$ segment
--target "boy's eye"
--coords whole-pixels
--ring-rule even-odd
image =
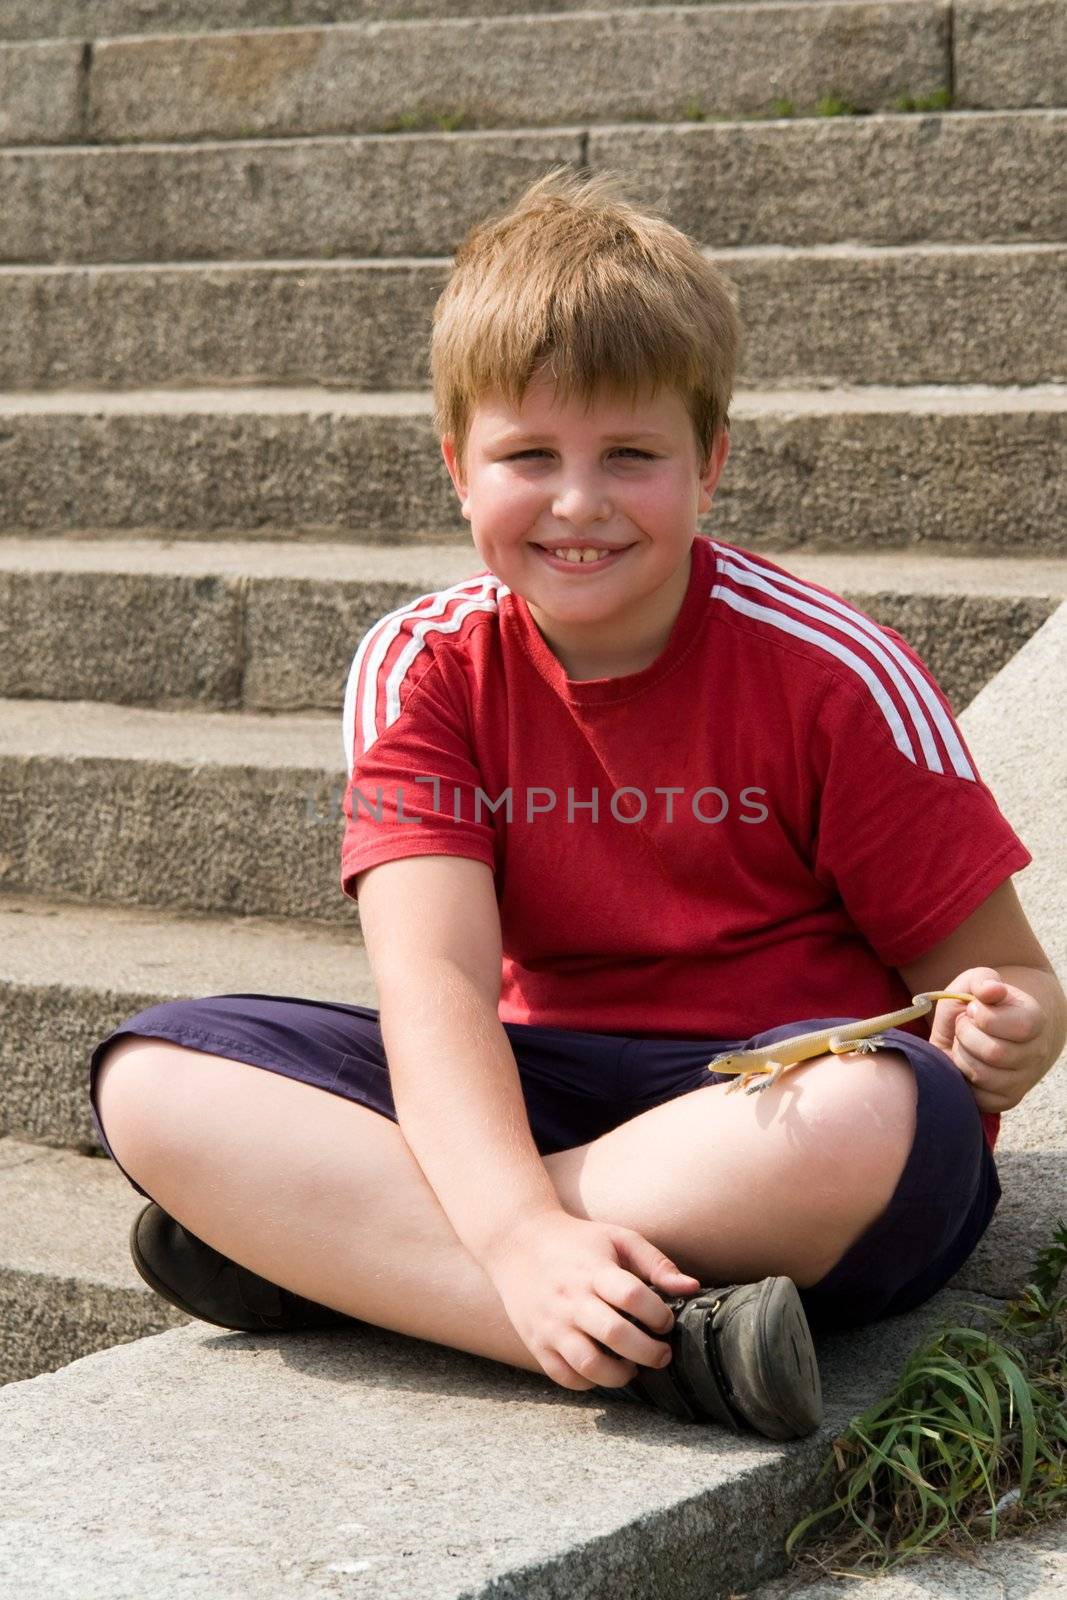
[[[636,456],[643,459],[653,459],[651,453],[640,450],[634,447],[620,447],[613,453],[618,453]],[[532,448],[514,454],[507,459],[522,459],[529,456],[543,455],[549,452],[542,448]]]

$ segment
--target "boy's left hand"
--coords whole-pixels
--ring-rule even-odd
[[[1000,978],[995,968],[977,967],[965,971],[943,987],[974,995],[971,1004],[942,999],[935,1005],[930,1040],[950,1056],[969,1083],[980,1111],[999,1114],[1016,1106],[1044,1074],[1049,1059],[1051,1018],[1034,997]]]

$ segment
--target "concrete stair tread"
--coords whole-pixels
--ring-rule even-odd
[[[448,1600],[495,1591],[555,1599],[593,1592],[607,1558],[616,1592],[646,1600],[677,1588],[679,1571],[695,1574],[694,1595],[710,1570],[731,1588],[768,1571],[835,1434],[851,1415],[880,1396],[937,1313],[952,1315],[958,1301],[946,1294],[888,1328],[840,1336],[820,1343],[827,1417],[815,1435],[783,1444],[662,1417],[647,1407],[565,1390],[546,1377],[369,1326],[315,1334],[247,1335],[195,1323],[87,1356],[54,1373],[2,1390],[0,1416],[10,1470],[0,1524],[0,1569],[10,1568],[41,1600],[60,1600],[72,1578],[80,1600],[116,1600],[160,1591],[216,1600],[343,1592],[372,1582],[374,1594],[396,1600]]]
[[[5,533],[65,534],[70,528],[141,536],[172,531],[188,538],[330,538],[415,543],[465,529],[433,425],[432,394],[419,388],[358,391],[302,385],[0,393],[0,524]],[[740,390],[732,400],[733,451],[713,508],[700,525],[751,548],[901,547],[934,539],[976,555],[996,551],[1064,553],[1061,458],[1067,448],[1067,382],[1026,385],[846,385],[829,389]]]
[[[824,128],[827,123],[844,125],[845,137],[857,130],[888,125],[906,125],[932,120],[962,128],[1008,122],[1036,126],[1062,122],[1067,106],[1027,106],[987,108],[952,108],[925,113],[881,111],[834,117],[818,116],[716,118],[712,120],[600,119],[586,117],[552,124],[521,124],[471,129],[310,133],[258,137],[177,139],[153,138],[77,142],[5,144],[0,149],[0,158],[45,155],[52,158],[96,156],[109,157],[165,152],[183,156],[200,153],[347,147],[426,142],[443,149],[448,143],[509,142],[523,138],[538,141],[557,136],[579,136],[593,131],[599,136],[719,133],[725,135],[786,128],[801,132]],[[787,5],[803,4],[806,0],[778,0]],[[752,0],[753,4],[769,5],[773,0]],[[844,5],[855,0],[837,0]]]
[[[94,1158],[5,1136],[0,1141],[0,1299],[5,1313],[0,1321],[0,1383],[9,1392],[24,1380],[42,1381],[41,1376],[96,1351],[188,1323],[190,1319],[148,1288],[133,1267],[127,1244],[131,1221],[145,1202],[108,1157]],[[10,1525],[0,1533],[0,1580],[6,1593],[21,1586],[20,1573],[8,1575],[6,1538]],[[0,1528],[13,1502],[6,1498]]]
[[[456,14],[455,0],[92,0],[91,25],[86,21],[85,0],[6,0],[0,20],[0,38],[35,41],[68,38],[139,36],[164,32],[253,31],[293,26],[326,26],[336,23],[439,18]],[[471,16],[500,13],[529,15],[567,11],[599,11],[605,8],[605,0],[461,0],[460,13]],[[612,0],[613,8],[675,5],[678,0]],[[850,0],[825,0],[829,3],[854,3]],[[711,5],[726,0],[704,0]]]
[[[1027,109],[722,121],[594,122],[585,117],[562,126],[467,131],[308,135],[301,138],[60,145],[26,143],[0,151],[0,178],[5,192],[0,254],[8,262],[191,259],[272,256],[438,256],[452,251],[470,226],[557,162],[626,173],[629,199],[667,207],[669,218],[700,245],[809,244],[851,238],[880,243],[994,239],[1052,241],[1066,236],[1061,184],[1067,109]]]
[[[310,256],[180,260],[162,260],[147,262],[0,263],[0,280],[13,276],[51,277],[64,276],[148,275],[165,272],[234,274],[256,269],[281,273],[297,271],[327,274],[358,269],[379,273],[400,268],[426,270],[449,266],[452,256],[384,255],[380,256],[336,255],[327,259]],[[1034,254],[1062,255],[1067,247],[1063,241],[966,242],[946,241],[876,244],[848,240],[822,244],[770,244],[704,247],[701,252],[707,259],[726,265],[731,262],[851,260],[862,262],[945,256],[1010,258]],[[762,4],[803,3],[803,0],[750,0]]]
[[[415,584],[429,592],[485,570],[477,551],[470,543],[397,546],[377,544],[243,541],[180,541],[165,539],[0,536],[0,573],[70,573],[246,577],[255,581],[288,580]],[[797,575],[840,593],[888,590],[910,594],[1067,596],[1067,558],[1037,555],[969,556],[925,543],[920,547],[883,551],[760,551]]]
[[[111,997],[155,995],[161,1000],[224,993],[267,993],[377,1007],[376,993],[354,906],[351,924],[334,933],[323,927],[260,916],[232,916],[93,904],[79,905],[39,896],[0,894],[0,991],[11,986],[70,991],[98,991]],[[138,999],[125,1014],[130,1015],[146,1003]]]
[[[417,389],[426,382],[424,332],[446,278],[449,256],[344,256],[318,261],[312,258],[65,265],[0,265],[0,391],[176,389],[315,384],[334,390]],[[747,334],[736,384],[739,391],[833,388],[843,384],[1033,384],[1067,379],[1067,344],[1048,339],[1048,327],[1067,319],[1067,244],[759,245],[705,249],[704,254],[731,278]],[[972,315],[976,299],[984,306],[981,320]]]
[[[513,120],[549,123],[579,118],[682,117],[690,100],[689,57],[702,56],[700,109],[731,116],[771,111],[776,83],[784,83],[797,110],[814,110],[830,79],[861,108],[890,107],[904,93],[924,95],[949,89],[950,69],[943,9],[935,0],[898,0],[890,5],[820,3],[782,7],[773,30],[766,28],[763,4],[700,5],[487,16],[456,16],[298,26],[275,30],[98,39],[87,65],[89,112],[83,121],[45,118],[38,138],[177,139],[402,128],[406,117],[461,112],[466,125],[501,125]],[[1041,92],[1048,76],[1040,70],[1031,78]],[[978,79],[981,88],[983,51],[978,47]]]
[[[425,417],[432,412],[432,394],[428,391],[357,391],[309,386],[253,386],[110,390],[0,391],[0,417],[39,415],[82,415],[119,416],[144,414],[205,415],[323,415]],[[732,419],[780,413],[792,415],[911,413],[917,415],[996,414],[1004,412],[1057,412],[1067,409],[1067,382],[1030,385],[837,385],[831,389],[735,390],[730,406]]]
[[[245,576],[257,580],[285,578],[317,581],[423,583],[429,590],[484,570],[476,549],[469,543],[410,546],[318,542],[208,541],[59,537],[46,539],[14,536],[0,538],[0,572],[77,572],[206,576]],[[1047,581],[1059,585],[1059,560],[1040,562],[1048,571]]]
[[[100,760],[147,760],[199,767],[207,765],[285,769],[303,768],[344,769],[339,716],[250,713],[245,711],[160,710],[89,701],[0,699],[0,757],[21,756]]]
[[[649,1408],[564,1389],[546,1377],[364,1323],[330,1333],[250,1335],[185,1318],[144,1286],[128,1257],[127,1229],[144,1202],[112,1163],[0,1138],[0,1275],[17,1289],[34,1288],[43,1313],[81,1294],[125,1311],[127,1340],[0,1391],[0,1419],[9,1471],[0,1519],[0,1568],[43,1597],[117,1600],[159,1590],[215,1599],[330,1592],[347,1576],[372,1574],[377,1594],[428,1600],[481,1592],[485,1583],[511,1575],[510,1592],[530,1593],[523,1575],[540,1568],[539,1594],[558,1598],[584,1591],[609,1539],[617,1591],[648,1599],[665,1591],[680,1570],[697,1566],[737,1585],[767,1573],[836,1432],[891,1385],[910,1351],[939,1318],[960,1315],[972,1297],[948,1289],[905,1318],[818,1340],[826,1417],[817,1433],[787,1444],[662,1417]],[[341,1481],[346,1486],[341,1509],[323,1516]],[[151,1462],[151,1501],[146,1503],[145,1464]]]
[[[146,1203],[108,1157],[88,1158],[71,1151],[0,1136],[0,1224],[3,1246],[0,1273],[16,1272],[134,1289],[157,1300],[131,1264],[126,1235],[134,1216]]]

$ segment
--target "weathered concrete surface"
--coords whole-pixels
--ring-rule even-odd
[[[376,993],[353,904],[349,920],[335,930],[253,917],[200,916],[163,908],[115,907],[5,894],[0,897],[0,1081],[0,1133],[25,1141],[38,1141],[87,1154],[100,1148],[88,1111],[88,1071],[92,1048],[124,1020],[164,1000],[217,993],[287,994],[377,1007]]]
[[[109,1159],[91,1160],[73,1153],[1,1137],[0,1142],[0,1300],[0,1386],[55,1370],[93,1351],[186,1324],[191,1320],[149,1289],[133,1268],[126,1240],[134,1217],[146,1203]]]
[[[263,915],[352,926],[356,916],[353,902],[339,892],[340,850],[345,820],[340,808],[347,779],[337,718],[159,711],[84,702],[46,702],[7,700],[0,706],[0,838],[4,840],[0,888],[7,892],[61,895],[70,902],[167,907],[232,915]],[[56,840],[76,837],[77,847],[56,851]]]
[[[5,0],[0,13],[0,38],[25,39],[72,37],[97,40],[124,34],[170,33],[406,19],[446,17],[454,13],[455,0]],[[515,13],[533,15],[604,9],[604,0],[463,0],[464,15]],[[612,0],[613,7],[668,5],[677,0]],[[723,0],[686,0],[691,4],[719,4]]]
[[[628,194],[635,202],[662,206],[674,224],[708,245],[791,244],[864,240],[870,242],[1060,240],[1067,224],[1067,188],[1058,179],[1067,161],[1067,121],[1058,112],[1024,111],[821,119],[815,121],[624,128],[595,127],[590,131],[587,161],[594,172],[608,168],[626,176]]]
[[[0,46],[0,144],[36,144],[78,140],[85,135],[82,52],[81,46],[73,42],[41,42]]]
[[[530,183],[561,162],[618,174],[634,202],[659,206],[701,245],[958,242],[1061,242],[1067,239],[1067,110],[1026,110],[667,125],[614,125],[548,130],[334,136],[287,140],[0,151],[0,261],[106,262],[450,254],[471,226],[511,204]]]
[[[0,611],[9,625],[0,635],[0,697],[86,700],[172,709],[338,712],[354,648],[372,622],[409,601],[483,570],[473,543],[422,547],[251,542],[226,543],[0,538]],[[1067,558],[1004,560],[894,551],[846,558],[841,568],[845,596],[877,620],[901,631],[924,658],[956,709],[961,708],[1031,635],[1067,593]],[[822,554],[823,569],[834,569],[834,556]]]
[[[429,383],[429,335],[433,306],[448,277],[450,259],[400,259],[61,267],[0,267],[0,388],[314,385],[364,390],[415,389]],[[736,386],[772,388],[874,383],[914,384],[1067,382],[1067,244],[754,247],[706,252],[735,287],[745,335]]]
[[[955,104],[962,107],[1061,106],[1067,103],[1067,9],[1060,0],[953,0]]]
[[[1067,985],[1067,937],[1063,912],[1067,897],[1067,861],[1063,841],[1064,799],[1067,794],[1067,746],[1062,738],[1063,708],[1067,700],[1067,605],[1062,605],[965,710],[959,722],[983,779],[991,787],[1001,807],[1035,858],[1013,881],[1025,913],[1061,982]],[[1017,1107],[1004,1114],[997,1150],[1004,1195],[994,1221],[957,1281],[1000,1295],[1013,1294],[1021,1272],[1051,1239],[1055,1221],[1067,1221],[1067,1062],[1063,1057]]]
[[[811,114],[830,93],[862,111],[891,108],[905,93],[919,98],[950,87],[948,0],[858,0],[848,5],[787,4],[692,6],[557,16],[467,17],[334,27],[250,31],[103,41],[95,49],[89,81],[91,138],[102,141],[269,137],[434,127],[440,117],[465,128],[631,120],[668,122],[707,115],[772,115],[776,99],[787,97],[798,115]]]
[[[85,146],[54,150],[0,151],[0,261],[154,261],[307,255],[439,254],[453,250],[460,237],[489,211],[502,210],[550,167],[580,161],[581,130],[516,133],[504,130],[477,134],[407,134],[200,145]]]
[[[0,1432],[5,1440],[6,1486],[0,1505],[0,1580],[32,1591],[39,1600],[136,1600],[162,1591],[192,1600],[266,1600],[363,1590],[387,1600],[438,1600],[488,1594],[557,1600],[625,1594],[636,1600],[708,1600],[780,1569],[783,1536],[813,1500],[811,1487],[834,1432],[892,1384],[908,1352],[938,1318],[956,1315],[956,1300],[947,1290],[908,1317],[819,1341],[827,1420],[817,1434],[785,1444],[677,1421],[608,1397],[566,1391],[547,1378],[366,1325],[315,1335],[247,1335],[196,1324],[119,1346],[0,1392]]]
[[[0,394],[0,532],[166,532],[199,539],[234,533],[257,538],[319,537],[394,542],[454,542],[467,531],[432,423],[430,395],[408,392],[368,393],[270,389]],[[888,549],[948,543],[960,554],[1006,553],[1056,555],[1067,552],[1067,385],[1028,388],[984,386],[738,392],[730,406],[732,455],[701,528],[749,548]]]

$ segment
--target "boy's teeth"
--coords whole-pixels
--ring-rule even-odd
[[[605,558],[610,552],[602,551],[589,547],[583,547],[580,551],[573,549],[554,549],[550,552],[557,557],[576,563],[580,561],[587,562]]]

